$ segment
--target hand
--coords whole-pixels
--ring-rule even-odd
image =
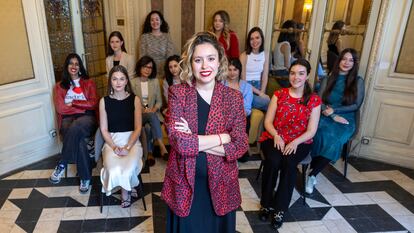
[[[129,154],[129,150],[124,147],[125,148],[121,148],[119,153],[118,156],[127,156]]]
[[[70,107],[72,106],[72,102],[69,102],[64,104],[67,106]]]
[[[294,140],[292,141],[287,145],[286,146],[283,152],[283,155],[286,155],[295,154],[297,149],[298,144],[296,144],[298,143]]]
[[[283,152],[285,147],[285,143],[283,139],[278,135],[275,135],[274,138],[274,147]]]
[[[328,116],[334,113],[333,107],[332,109],[330,106],[326,106],[328,107],[323,111],[321,112],[326,116]]]
[[[181,121],[177,122],[175,122],[175,126],[174,127],[177,131],[189,134],[193,134],[192,133],[189,127],[188,123],[184,118],[180,117]]]
[[[229,134],[225,133],[221,134],[219,134],[222,141],[223,146],[225,144],[227,144],[231,142],[231,138]]]
[[[338,115],[337,114],[334,118],[333,116],[333,120],[338,123],[345,124],[349,124],[349,122],[344,118]]]
[[[263,92],[260,92],[259,96],[263,98],[269,99],[270,101],[270,97]]]

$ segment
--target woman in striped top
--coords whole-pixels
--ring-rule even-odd
[[[147,55],[154,59],[154,60],[157,65],[157,69],[159,72],[157,76],[162,78],[164,64],[167,58],[175,54],[175,49],[171,37],[169,33],[169,28],[168,24],[164,19],[163,15],[158,11],[151,11],[147,16],[143,26],[143,29],[140,41],[140,57]]]

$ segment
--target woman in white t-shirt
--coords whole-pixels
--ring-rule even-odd
[[[145,129],[147,137],[148,155],[147,161],[150,166],[154,166],[155,162],[152,154],[153,150],[153,146],[152,139],[156,140],[160,148],[161,155],[166,159],[168,156],[168,152],[162,140],[162,131],[160,122],[164,120],[160,110],[162,106],[162,99],[160,85],[158,79],[156,78],[157,72],[157,67],[155,62],[150,56],[143,56],[138,61],[135,70],[138,77],[131,80],[132,90],[136,96],[140,97],[142,108],[142,124]]]
[[[253,99],[252,107],[264,111],[266,111],[271,98],[265,94],[268,81],[269,60],[269,56],[268,52],[264,51],[264,36],[262,30],[258,27],[253,27],[249,32],[247,37],[246,44],[246,51],[240,55],[240,60],[243,66],[242,71],[242,79],[245,80],[252,85],[254,94]]]

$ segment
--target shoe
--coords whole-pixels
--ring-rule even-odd
[[[148,153],[147,162],[150,167],[155,165],[155,160],[152,154],[153,153]]]
[[[84,193],[88,192],[90,184],[90,180],[81,180],[80,183],[79,191],[82,193]]]
[[[127,208],[131,206],[131,192],[128,192],[128,198],[125,200],[124,201],[121,197],[121,208]]]
[[[259,219],[264,222],[266,222],[268,219],[270,215],[272,210],[271,208],[267,208],[261,207],[259,214]]]
[[[65,165],[63,164],[58,164],[55,168],[49,179],[50,182],[54,184],[58,184],[61,180],[62,175],[63,176],[65,169]]]
[[[283,220],[284,216],[284,212],[282,211],[278,211],[280,212],[275,213],[273,216],[271,224],[274,229],[278,229],[283,225],[284,219]]]
[[[316,184],[317,183],[316,178],[315,176],[309,176],[306,184],[305,191],[308,194],[312,194],[314,189],[314,187]]]

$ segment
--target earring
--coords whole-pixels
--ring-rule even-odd
[[[114,93],[114,91],[112,87],[111,86],[110,95],[113,95]]]

